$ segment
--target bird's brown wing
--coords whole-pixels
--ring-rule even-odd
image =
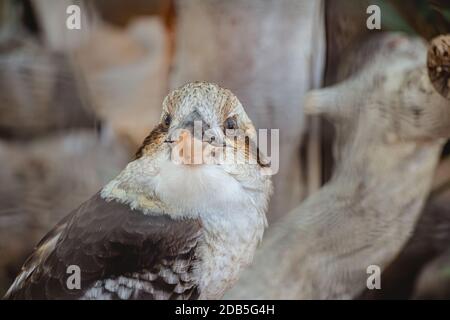
[[[202,234],[200,221],[191,219],[175,220],[165,215],[151,215],[132,210],[126,205],[113,201],[106,201],[97,194],[78,208],[57,225],[38,245],[5,297],[11,299],[191,299],[198,298],[199,292],[193,273],[197,260],[196,250]],[[68,266],[80,267],[80,290],[72,287],[76,282],[72,276],[78,272]],[[68,279],[72,286],[71,290],[67,285]]]

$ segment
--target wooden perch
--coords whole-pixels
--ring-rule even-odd
[[[318,192],[310,197],[299,207],[269,229],[251,268],[244,272],[238,285],[230,291],[226,298],[303,299],[346,299],[356,297],[366,286],[368,265],[377,265],[382,270],[393,260],[410,236],[430,189],[434,170],[438,161],[444,138],[450,137],[450,107],[448,101],[436,92],[428,77],[425,58],[427,49],[422,41],[388,33],[360,72],[336,86],[311,92],[307,98],[305,108],[307,112],[327,116],[336,126],[335,150],[336,167],[331,181]]]

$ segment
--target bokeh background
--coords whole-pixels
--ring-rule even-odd
[[[444,0],[380,1],[228,0],[0,0],[0,296],[6,291],[33,247],[56,222],[96,192],[125,166],[150,130],[159,120],[162,99],[171,89],[190,81],[201,80],[213,81],[235,92],[258,128],[280,128],[280,171],[275,178],[275,192],[269,212],[269,221],[274,222],[326,182],[334,168],[331,150],[333,131],[331,125],[321,119],[306,117],[302,111],[302,99],[307,90],[335,83],[335,67],[341,55],[379,32],[394,30],[417,35],[427,39],[450,31],[450,3]],[[393,268],[391,286],[380,295],[365,293],[363,298],[409,298],[422,271],[436,263],[450,266],[450,159],[448,146],[442,156],[432,193],[414,236],[398,259],[401,270]],[[378,4],[382,10],[382,31],[371,31],[366,28],[366,9],[369,4]],[[81,7],[82,30],[68,30],[66,8],[73,3]]]

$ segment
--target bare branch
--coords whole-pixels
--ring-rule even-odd
[[[366,286],[367,268],[373,264],[384,270],[396,256],[409,238],[430,191],[433,176],[443,144],[442,138],[450,137],[450,109],[447,101],[435,92],[428,78],[425,62],[427,47],[421,40],[408,38],[395,34],[386,34],[371,58],[357,74],[333,87],[317,90],[308,96],[305,110],[328,115],[336,127],[335,153],[336,159],[336,169],[330,182],[285,217],[275,226],[269,229],[252,267],[243,274],[241,282],[229,293],[228,298],[346,299],[356,297]]]

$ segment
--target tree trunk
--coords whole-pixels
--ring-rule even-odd
[[[409,238],[429,193],[435,168],[444,142],[442,138],[450,138],[450,104],[433,86],[428,76],[426,65],[426,48],[421,41],[387,33],[359,73],[335,86],[315,91],[308,95],[304,109],[310,113],[326,115],[336,126],[336,169],[330,182],[269,230],[251,268],[242,275],[242,280],[228,293],[228,298],[302,299],[340,299],[357,297],[366,286],[367,268],[371,265],[377,265],[382,270],[394,259]],[[366,50],[359,48],[364,55]]]

